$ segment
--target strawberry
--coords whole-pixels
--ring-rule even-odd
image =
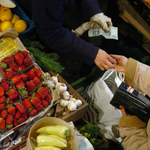
[[[30,114],[29,112],[30,116],[34,116],[38,113],[37,109],[33,108],[30,112]]]
[[[14,106],[10,106],[9,108],[9,105],[7,110],[8,112],[9,113],[14,116],[16,112],[16,108]]]
[[[1,104],[5,103],[6,99],[6,97],[5,96],[1,96],[0,99],[0,104]]]
[[[22,117],[16,121],[20,124],[24,122],[26,120]]]
[[[49,87],[45,86],[47,87],[43,87],[48,91],[49,94],[50,90]]]
[[[13,76],[16,76],[18,73],[19,72],[13,71]]]
[[[25,58],[28,56],[28,52],[26,51],[27,50],[23,51],[23,54]]]
[[[24,56],[22,52],[19,52],[14,55],[15,60],[17,63],[18,64],[23,64],[24,58]]]
[[[27,99],[26,97],[23,101],[24,105],[25,105],[26,109],[31,109],[33,106],[29,99],[29,96]]]
[[[16,89],[14,88],[12,88],[7,94],[10,99],[14,99],[18,97],[18,93]]]
[[[25,136],[27,139],[29,135],[29,134],[28,132]]]
[[[5,119],[8,115],[8,111],[7,110],[3,110],[1,113],[2,118]]]
[[[9,99],[7,103],[8,104],[13,104],[15,102],[11,99]]]
[[[43,105],[39,105],[38,107],[35,108],[39,111],[42,111],[43,109]]]
[[[24,59],[24,63],[26,67],[27,67],[31,65],[33,64],[31,63],[33,63],[31,58],[28,56]]]
[[[8,115],[6,119],[6,124],[8,124],[9,125],[13,123],[13,115]]]
[[[4,104],[0,104],[0,111],[4,109],[5,108]]]
[[[35,97],[39,98],[39,100],[42,100],[41,96],[37,93],[36,92]]]
[[[24,86],[25,88],[25,84],[21,79],[20,82],[16,84],[16,89],[19,89],[17,90],[22,89],[23,89]]]
[[[43,99],[47,97],[48,93],[48,91],[43,87],[42,87],[37,91],[39,94]]]
[[[15,118],[18,119],[21,117],[21,112],[19,111],[17,111],[15,115]]]
[[[42,71],[40,69],[36,68],[34,68],[35,74],[37,77],[41,79],[43,76]]]
[[[16,126],[18,125],[17,119],[15,118],[14,117],[14,121],[13,125]]]
[[[23,73],[19,76],[21,76],[22,81],[27,81],[28,77],[26,74]]]
[[[33,69],[30,70],[26,73],[30,80],[33,80],[34,76],[35,78],[35,73]]]
[[[33,80],[33,81],[36,85],[40,85],[42,83],[40,79],[39,78],[35,76]]]
[[[20,103],[18,103],[17,102],[16,107],[21,113],[25,113],[26,111],[26,109],[24,105]]]
[[[6,63],[2,62],[1,64],[0,62],[0,66],[3,71],[4,71],[8,68]]]
[[[19,70],[20,71],[24,70],[26,68],[24,64],[18,64]]]
[[[35,97],[31,99],[31,103],[36,107],[40,106],[41,105],[41,101],[36,97]]]
[[[9,68],[13,69],[12,70],[17,72],[19,69],[17,64],[15,63],[13,63],[9,65]]]
[[[28,81],[26,82],[27,88],[27,90],[30,91],[34,90],[36,85],[34,82]]]
[[[43,107],[47,107],[49,105],[48,101],[47,101],[43,99],[42,102]]]
[[[19,89],[19,94],[20,94],[22,98],[26,98],[28,95],[28,90],[27,92],[26,88],[23,87],[23,89]]]
[[[21,76],[15,76],[11,79],[12,83],[16,84],[20,82],[21,78]]]
[[[19,148],[15,148],[12,150],[21,150]]]
[[[0,118],[0,130],[4,130],[5,128],[5,120],[2,118]]]
[[[22,114],[22,116],[26,121],[28,118],[27,113],[23,113],[25,114]]]
[[[52,98],[51,94],[48,94],[45,100],[49,102],[53,99]]]
[[[10,130],[13,128],[13,124],[9,125],[7,125],[7,129]]]
[[[12,69],[8,68],[10,69],[6,69],[5,72],[5,74],[8,79],[12,79],[13,75],[13,73]]]
[[[9,88],[9,84],[7,83],[6,79],[2,79],[1,82],[2,86],[4,90],[4,92],[8,92]]]
[[[6,57],[4,58],[4,62],[7,64],[9,64],[13,62],[14,62],[14,57],[12,56],[10,57]]]
[[[4,89],[1,85],[0,88],[0,97],[4,95]]]

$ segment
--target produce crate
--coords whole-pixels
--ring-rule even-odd
[[[12,0],[15,2],[16,6],[16,7],[11,9],[13,13],[17,14],[20,18],[21,19],[22,19],[27,22],[27,29],[24,31],[18,34],[20,35],[24,34],[34,29],[36,26],[35,22],[29,18],[23,10],[15,0]]]

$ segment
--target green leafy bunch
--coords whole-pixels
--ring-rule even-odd
[[[56,53],[49,53],[44,51],[45,47],[45,46],[42,45],[39,40],[36,39],[36,35],[34,34],[29,36],[27,35],[22,35],[20,38],[22,42],[26,48],[26,49],[30,51],[30,52],[33,56],[38,65],[40,66],[43,71],[53,71],[57,73],[61,73],[64,69],[64,67],[62,67],[59,61],[59,55]]]
[[[100,138],[98,138],[99,134],[99,132],[100,128],[97,126],[91,124],[91,123],[87,123],[89,124],[86,124],[82,126],[77,126],[77,129],[79,132],[80,133],[87,138],[88,138],[88,139],[91,143],[93,146],[95,150],[99,150],[102,145],[102,142]]]

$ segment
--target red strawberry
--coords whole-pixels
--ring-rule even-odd
[[[13,115],[8,115],[6,119],[6,124],[8,124],[9,125],[13,123]]]
[[[16,112],[16,108],[13,106],[9,106],[11,107],[7,106],[10,108],[7,109],[8,113],[9,113],[14,116]]]
[[[10,130],[13,128],[13,124],[9,125],[7,125],[7,129]]]
[[[32,79],[33,81],[34,76],[35,78],[35,73],[33,69],[30,70],[26,73],[31,81]]]
[[[9,68],[13,69],[12,70],[17,72],[19,69],[17,64],[15,63],[13,63],[9,65]]]
[[[18,119],[21,117],[21,112],[19,111],[17,111],[15,115],[15,118]]]
[[[5,96],[1,96],[0,99],[0,104],[1,104],[5,103],[6,99],[6,97]]]
[[[17,102],[16,107],[21,113],[25,113],[26,111],[26,109],[24,105],[20,103],[18,103]]]
[[[40,106],[41,105],[41,101],[36,97],[35,97],[31,99],[31,103],[36,107]]]
[[[43,99],[47,97],[48,93],[48,91],[43,87],[42,87],[37,91],[39,94]]]
[[[26,109],[31,109],[33,106],[29,99],[30,98],[26,98],[23,100],[24,106],[25,104]]]
[[[29,116],[34,116],[38,113],[37,108],[36,110],[35,108],[31,110],[29,114],[31,115]]]
[[[22,116],[26,121],[28,118],[27,113],[23,113],[25,114],[22,114]]]
[[[26,67],[27,67],[31,65],[33,64],[31,63],[33,63],[31,58],[28,56],[24,59],[24,63]]]
[[[34,90],[36,85],[34,82],[27,81],[26,83],[27,87],[27,90],[30,91]]]
[[[23,88],[24,86],[25,88],[25,84],[21,79],[20,82],[16,84],[16,87],[19,91],[19,89],[22,90]]]
[[[39,111],[42,111],[43,109],[43,105],[39,105],[38,107],[35,108]]]
[[[49,105],[48,101],[47,101],[43,99],[42,101],[43,107],[47,107]]]
[[[18,73],[19,72],[13,71],[13,76],[16,76]]]
[[[26,120],[22,117],[16,121],[20,124],[24,122]]]
[[[50,90],[49,87],[45,86],[47,87],[43,87],[48,91],[49,94]]]
[[[18,93],[16,89],[12,88],[7,94],[10,99],[16,99],[18,97]]]
[[[13,100],[8,98],[9,99],[7,103],[8,104],[13,104],[15,102]]]
[[[23,81],[27,81],[28,77],[26,74],[22,74],[20,75],[22,80]]]
[[[18,119],[14,118],[14,124],[13,122],[14,126],[15,126],[19,125],[18,124],[17,120]]]
[[[21,76],[15,76],[10,80],[15,84],[16,84],[20,82],[21,78]]]
[[[42,83],[40,79],[39,78],[35,76],[33,80],[33,81],[36,85],[40,85]]]
[[[26,68],[24,64],[18,64],[19,70],[20,71],[24,70]]]
[[[19,52],[14,55],[15,61],[19,64],[23,64],[24,58],[24,56],[22,52]]]
[[[25,136],[27,139],[29,135],[29,134],[28,132]]]
[[[13,73],[12,69],[8,68],[10,69],[6,69],[5,72],[5,74],[8,79],[12,79],[13,75]]]
[[[27,50],[23,51],[23,54],[25,58],[28,56],[28,52],[26,51]]]
[[[3,110],[1,113],[2,118],[5,119],[8,115],[8,111],[7,110]]]
[[[40,69],[36,68],[34,68],[35,74],[37,77],[41,79],[43,76],[42,71]]]
[[[0,111],[4,109],[5,108],[4,104],[0,104]]]
[[[5,120],[2,118],[0,118],[0,130],[4,130],[5,128]]]
[[[4,92],[8,92],[9,88],[9,84],[7,83],[6,79],[2,79],[1,82],[3,89],[4,87]]]
[[[21,150],[19,148],[15,148],[12,150]]]
[[[42,100],[41,96],[37,93],[36,92],[35,97],[39,98],[39,100]]]
[[[0,97],[4,95],[4,89],[1,85],[0,88]]]
[[[14,57],[12,56],[10,57],[6,57],[4,58],[4,62],[7,64],[9,64],[13,62],[14,62]]]
[[[0,66],[3,71],[4,71],[8,68],[6,63],[2,62],[1,64],[0,62]]]
[[[48,94],[45,100],[49,102],[53,99],[52,98],[51,94]]]

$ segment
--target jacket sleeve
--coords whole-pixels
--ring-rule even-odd
[[[150,78],[149,80],[150,74],[150,67],[142,63],[131,58],[129,58],[129,59],[126,66],[125,78],[125,82],[129,85],[136,89],[137,90],[142,92],[146,94],[150,97]]]
[[[124,148],[124,150],[149,150],[150,148],[150,119],[149,121],[146,130],[146,123],[142,122],[138,117],[134,116],[125,116],[120,119],[119,124],[120,137],[123,139],[122,144]]]
[[[78,37],[76,37],[76,34],[72,32],[68,29],[62,26],[63,22],[63,16],[62,16],[64,9],[64,1],[60,0],[33,0],[32,7],[32,17],[35,22],[36,22],[37,26],[36,31],[40,38],[52,49],[58,52],[65,53],[66,53],[72,57],[89,65],[93,64],[99,48],[85,41]]]

